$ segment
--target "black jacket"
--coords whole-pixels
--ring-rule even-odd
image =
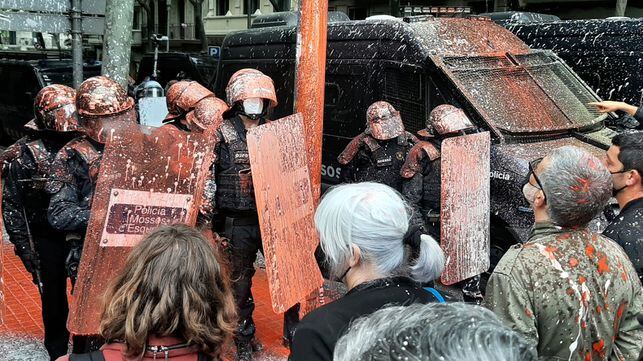
[[[633,264],[641,281],[643,282],[643,197],[632,201],[625,205],[617,217],[606,229],[603,234],[617,242],[623,248]]]
[[[403,277],[380,279],[358,285],[352,289],[342,298],[319,308],[304,317],[296,329],[291,349],[290,361],[332,361],[334,348],[338,340],[347,330],[351,322],[359,318],[370,314],[388,305],[408,305],[414,303],[420,303],[424,304],[437,301],[435,297],[409,278]]]
[[[47,221],[47,210],[49,203],[49,195],[45,192],[46,178],[50,171],[50,165],[59,149],[64,145],[67,138],[59,137],[35,137],[29,136],[18,141],[15,145],[20,149],[16,157],[8,161],[4,168],[3,175],[2,213],[6,230],[10,240],[16,246],[16,253],[21,254],[32,251],[29,246],[28,229],[33,234],[53,236],[53,230]]]
[[[104,145],[96,143],[86,138],[81,137],[71,141],[59,151],[52,166],[52,171],[47,186],[47,191],[51,194],[51,198],[48,210],[48,221],[56,229],[68,232],[76,232],[84,235],[89,219],[92,199],[98,175],[98,171]]]

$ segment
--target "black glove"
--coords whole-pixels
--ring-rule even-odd
[[[65,265],[67,274],[74,282],[77,276],[79,264],[82,252],[83,244],[81,240],[74,239],[70,241],[70,250],[66,258]]]

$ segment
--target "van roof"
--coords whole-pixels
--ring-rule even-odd
[[[438,55],[453,56],[499,54],[507,52],[524,53],[529,51],[528,46],[513,34],[486,18],[471,19],[463,18],[439,18],[427,17],[427,21],[410,22],[384,19],[340,22],[335,22],[328,25],[328,41],[379,41],[383,43],[399,42],[405,45],[395,49],[381,47],[380,57],[394,59],[400,57],[409,60],[417,55],[424,59],[429,55]],[[223,44],[223,48],[243,47],[252,45],[291,44],[296,40],[296,28],[291,26],[279,26],[275,27],[252,29],[233,32],[227,35]],[[270,54],[282,58],[291,58],[292,54],[280,52]],[[257,51],[268,51],[266,47]]]

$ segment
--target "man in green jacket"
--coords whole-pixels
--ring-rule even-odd
[[[543,159],[531,162],[529,180],[522,192],[533,207],[536,222],[530,238],[525,244],[515,246],[508,251],[495,269],[488,283],[485,304],[508,325],[528,338],[537,348],[540,357],[550,360],[636,360],[643,345],[643,332],[639,327],[636,316],[643,311],[643,293],[641,284],[631,263],[621,247],[613,241],[587,229],[586,225],[600,212],[611,196],[612,183],[610,173],[597,158],[577,148],[569,146],[556,149]]]

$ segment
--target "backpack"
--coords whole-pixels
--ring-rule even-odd
[[[75,354],[71,354],[69,357],[69,361],[105,361],[102,351],[98,350],[99,351],[94,351],[89,353]],[[214,361],[211,357],[207,355],[202,353],[198,353],[198,361]]]

